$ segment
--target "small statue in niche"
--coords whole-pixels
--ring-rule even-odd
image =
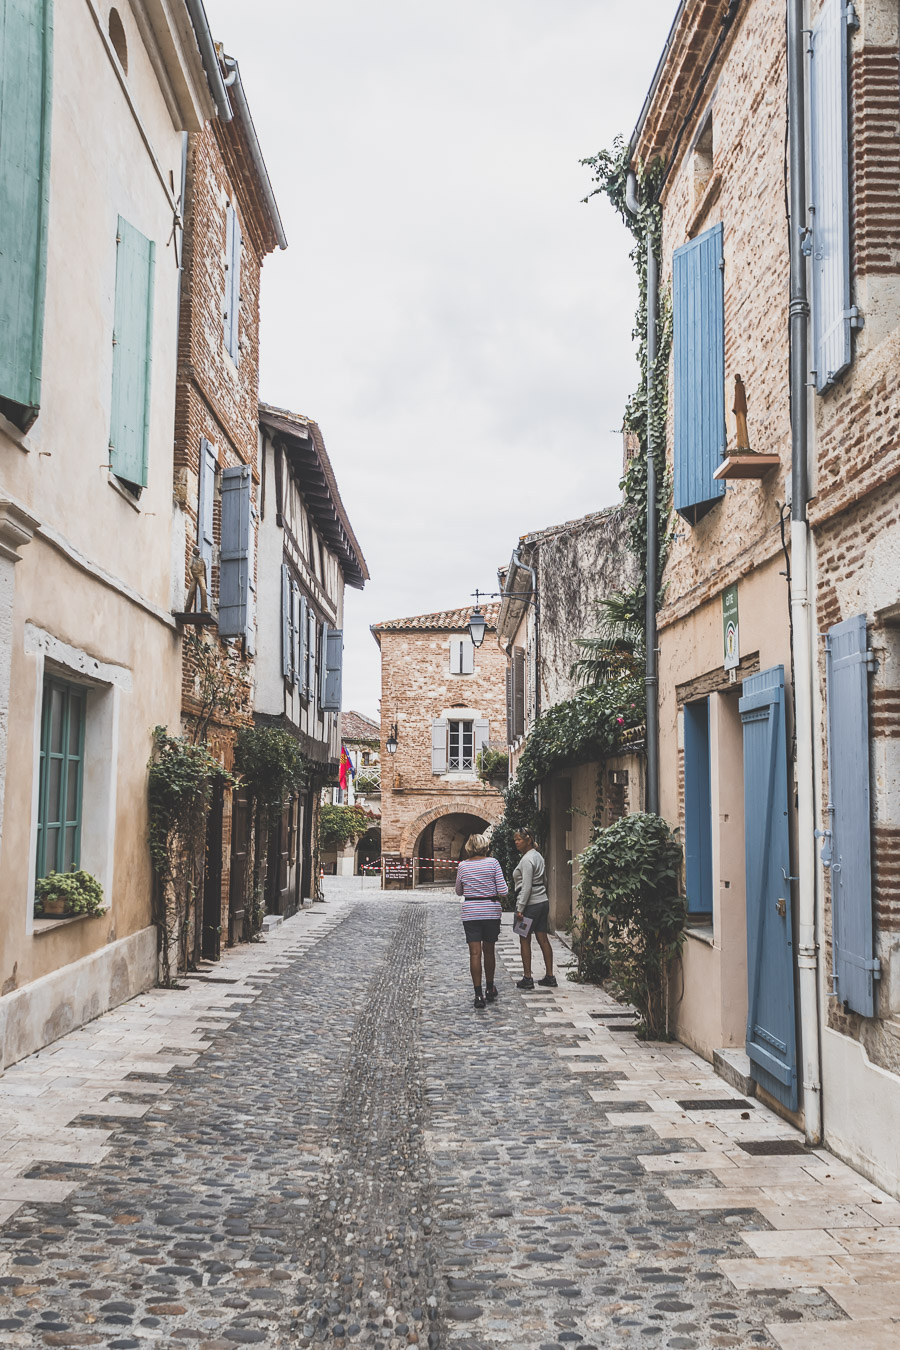
[[[735,389],[733,411],[736,422],[736,449],[737,453],[751,451],[747,423],[747,409],[746,390],[741,377],[738,373],[735,377]]]
[[[190,585],[185,604],[185,614],[193,610],[198,591],[200,596],[200,612],[204,613],[208,611],[207,592],[207,576],[206,563],[200,552],[198,547],[194,544],[189,567]]]

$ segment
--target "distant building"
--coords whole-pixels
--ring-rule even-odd
[[[342,850],[323,853],[322,863],[326,872],[341,875],[370,874],[376,871],[381,852],[381,832],[380,828],[381,796],[380,725],[358,712],[350,711],[341,713],[341,742],[347,752],[353,772],[348,772],[346,790],[338,785],[330,788],[330,798],[333,804],[358,806],[375,818],[364,835],[348,844]]]
[[[287,915],[318,894],[318,814],[322,788],[337,781],[340,752],[340,718],[343,658],[343,609],[345,584],[362,590],[370,574],[345,509],[318,424],[307,417],[265,404],[259,405],[261,490],[258,550],[258,637],[254,715],[259,724],[283,727],[295,737],[312,770],[300,794],[285,805],[282,818],[269,843],[265,902],[267,912]]]
[[[382,849],[384,858],[415,859],[416,876],[423,881],[451,880],[467,836],[496,823],[504,812],[502,795],[478,777],[477,762],[480,751],[493,743],[505,748],[506,698],[506,657],[497,644],[497,604],[485,607],[488,626],[483,645],[475,649],[468,634],[469,608],[386,621],[371,628],[381,651],[382,683],[381,763],[382,767]],[[396,729],[397,751],[391,756],[386,748],[389,735]]]

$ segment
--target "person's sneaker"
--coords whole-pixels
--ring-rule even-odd
[[[521,990],[534,990],[534,981],[532,977],[528,976],[525,976],[516,983],[516,987]]]
[[[498,991],[495,984],[490,986],[486,987],[485,991],[486,1003],[494,1003],[498,997]]]
[[[538,985],[545,987],[558,987],[558,983],[556,978],[554,975],[550,974],[541,979],[538,980]]]
[[[486,1004],[484,995],[481,989],[475,990],[474,1005],[475,1008],[485,1008]]]

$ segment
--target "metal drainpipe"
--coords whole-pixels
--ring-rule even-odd
[[[646,667],[645,671],[646,727],[646,811],[659,815],[659,739],[657,623],[656,619],[658,548],[656,469],[653,442],[653,373],[657,352],[658,296],[658,264],[652,243],[652,236],[648,229],[646,244],[647,250],[647,371],[646,380],[647,426],[646,431],[647,513],[645,627]],[[626,185],[626,207],[634,216],[640,211],[634,172],[629,172]]]
[[[803,0],[787,0],[787,56],[790,180],[790,304],[789,311],[792,475],[791,526],[791,609],[793,622],[798,814],[797,872],[798,876],[798,958],[804,1117],[807,1143],[820,1143],[822,1126],[818,990],[818,955],[816,939],[816,879],[814,795],[812,618],[809,583],[810,543],[806,509],[808,497],[808,408],[807,397],[809,305],[802,233],[807,220],[804,71],[805,53]]]
[[[535,722],[540,716],[541,701],[540,694],[540,613],[537,574],[533,566],[522,563],[519,549],[515,549],[512,556],[515,565],[522,570],[528,570],[531,576],[535,608],[535,656],[534,660],[535,676],[534,682],[535,700]]]

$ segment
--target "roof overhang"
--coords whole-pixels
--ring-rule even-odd
[[[499,638],[507,644],[511,643],[522,622],[532,598],[533,582],[530,568],[523,566],[517,559],[517,551],[512,556],[506,574],[503,592],[501,598],[497,628]]]
[[[347,584],[361,590],[369,578],[367,566],[339,494],[336,479],[317,424],[296,414],[261,404],[259,410],[260,423],[281,447],[296,481],[312,521],[331,551],[337,556]]]

